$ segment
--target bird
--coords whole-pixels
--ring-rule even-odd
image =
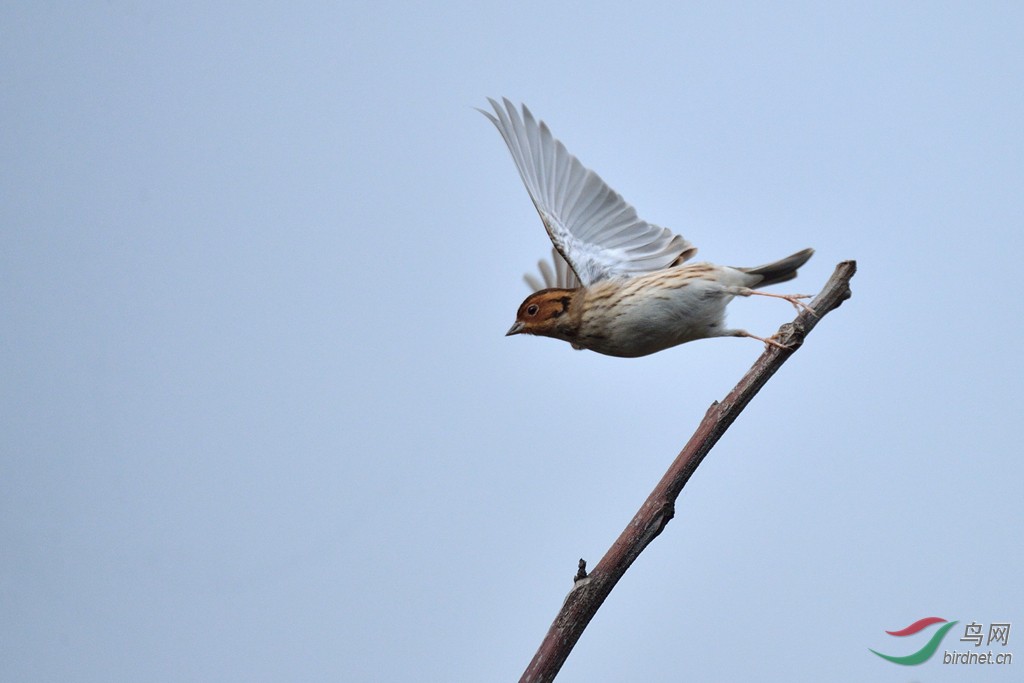
[[[688,240],[666,228],[641,220],[633,206],[581,163],[523,103],[520,110],[506,97],[500,103],[488,97],[493,112],[478,108],[496,127],[503,138],[552,243],[551,262],[539,261],[540,278],[528,275],[524,278],[533,291],[522,303],[506,336],[525,334],[550,337],[570,343],[574,349],[585,349],[609,356],[630,358],[646,356],[699,338],[746,337],[761,341],[768,347],[788,348],[774,339],[757,336],[745,330],[728,328],[725,323],[726,306],[734,297],[758,295],[786,300],[799,310],[814,310],[801,300],[810,295],[760,292],[758,288],[792,280],[815,251],[807,248],[782,259],[757,267],[732,267],[703,262],[686,263],[698,251]]]

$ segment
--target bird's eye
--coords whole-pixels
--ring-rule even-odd
[[[532,316],[537,314],[539,308],[537,304],[532,304],[528,306],[526,311],[528,315]]]

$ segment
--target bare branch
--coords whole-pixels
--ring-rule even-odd
[[[856,261],[845,261],[838,264],[832,276],[810,305],[814,312],[802,311],[794,321],[781,326],[776,340],[787,348],[769,346],[731,392],[720,402],[712,404],[698,428],[626,528],[589,575],[585,574],[583,561],[573,587],[533,659],[520,679],[520,683],[552,682],[574,646],[602,603],[628,568],[652,540],[658,536],[674,515],[675,502],[687,482],[707,454],[757,392],[800,346],[806,336],[822,318],[851,296],[849,283],[856,270]]]

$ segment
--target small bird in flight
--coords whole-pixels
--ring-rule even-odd
[[[508,146],[522,179],[553,244],[552,264],[540,261],[541,280],[528,275],[526,281],[535,291],[524,300],[507,335],[526,334],[546,336],[566,341],[574,347],[617,357],[640,357],[697,339],[728,336],[749,337],[780,348],[779,342],[725,326],[725,307],[736,296],[761,295],[784,299],[799,309],[811,309],[801,301],[808,295],[785,295],[754,291],[758,288],[795,279],[798,270],[814,253],[808,248],[775,262],[752,268],[729,267],[706,263],[684,263],[697,252],[692,243],[662,227],[640,220],[634,208],[592,171],[584,167],[551,133],[546,124],[536,120],[525,104],[520,111],[506,98],[503,106],[490,98],[494,113],[480,110],[497,128]]]

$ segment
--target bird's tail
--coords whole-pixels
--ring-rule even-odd
[[[808,248],[775,262],[752,268],[737,268],[746,273],[761,276],[762,280],[753,287],[758,288],[794,279],[797,275],[797,269],[806,263],[814,253],[814,249]]]

